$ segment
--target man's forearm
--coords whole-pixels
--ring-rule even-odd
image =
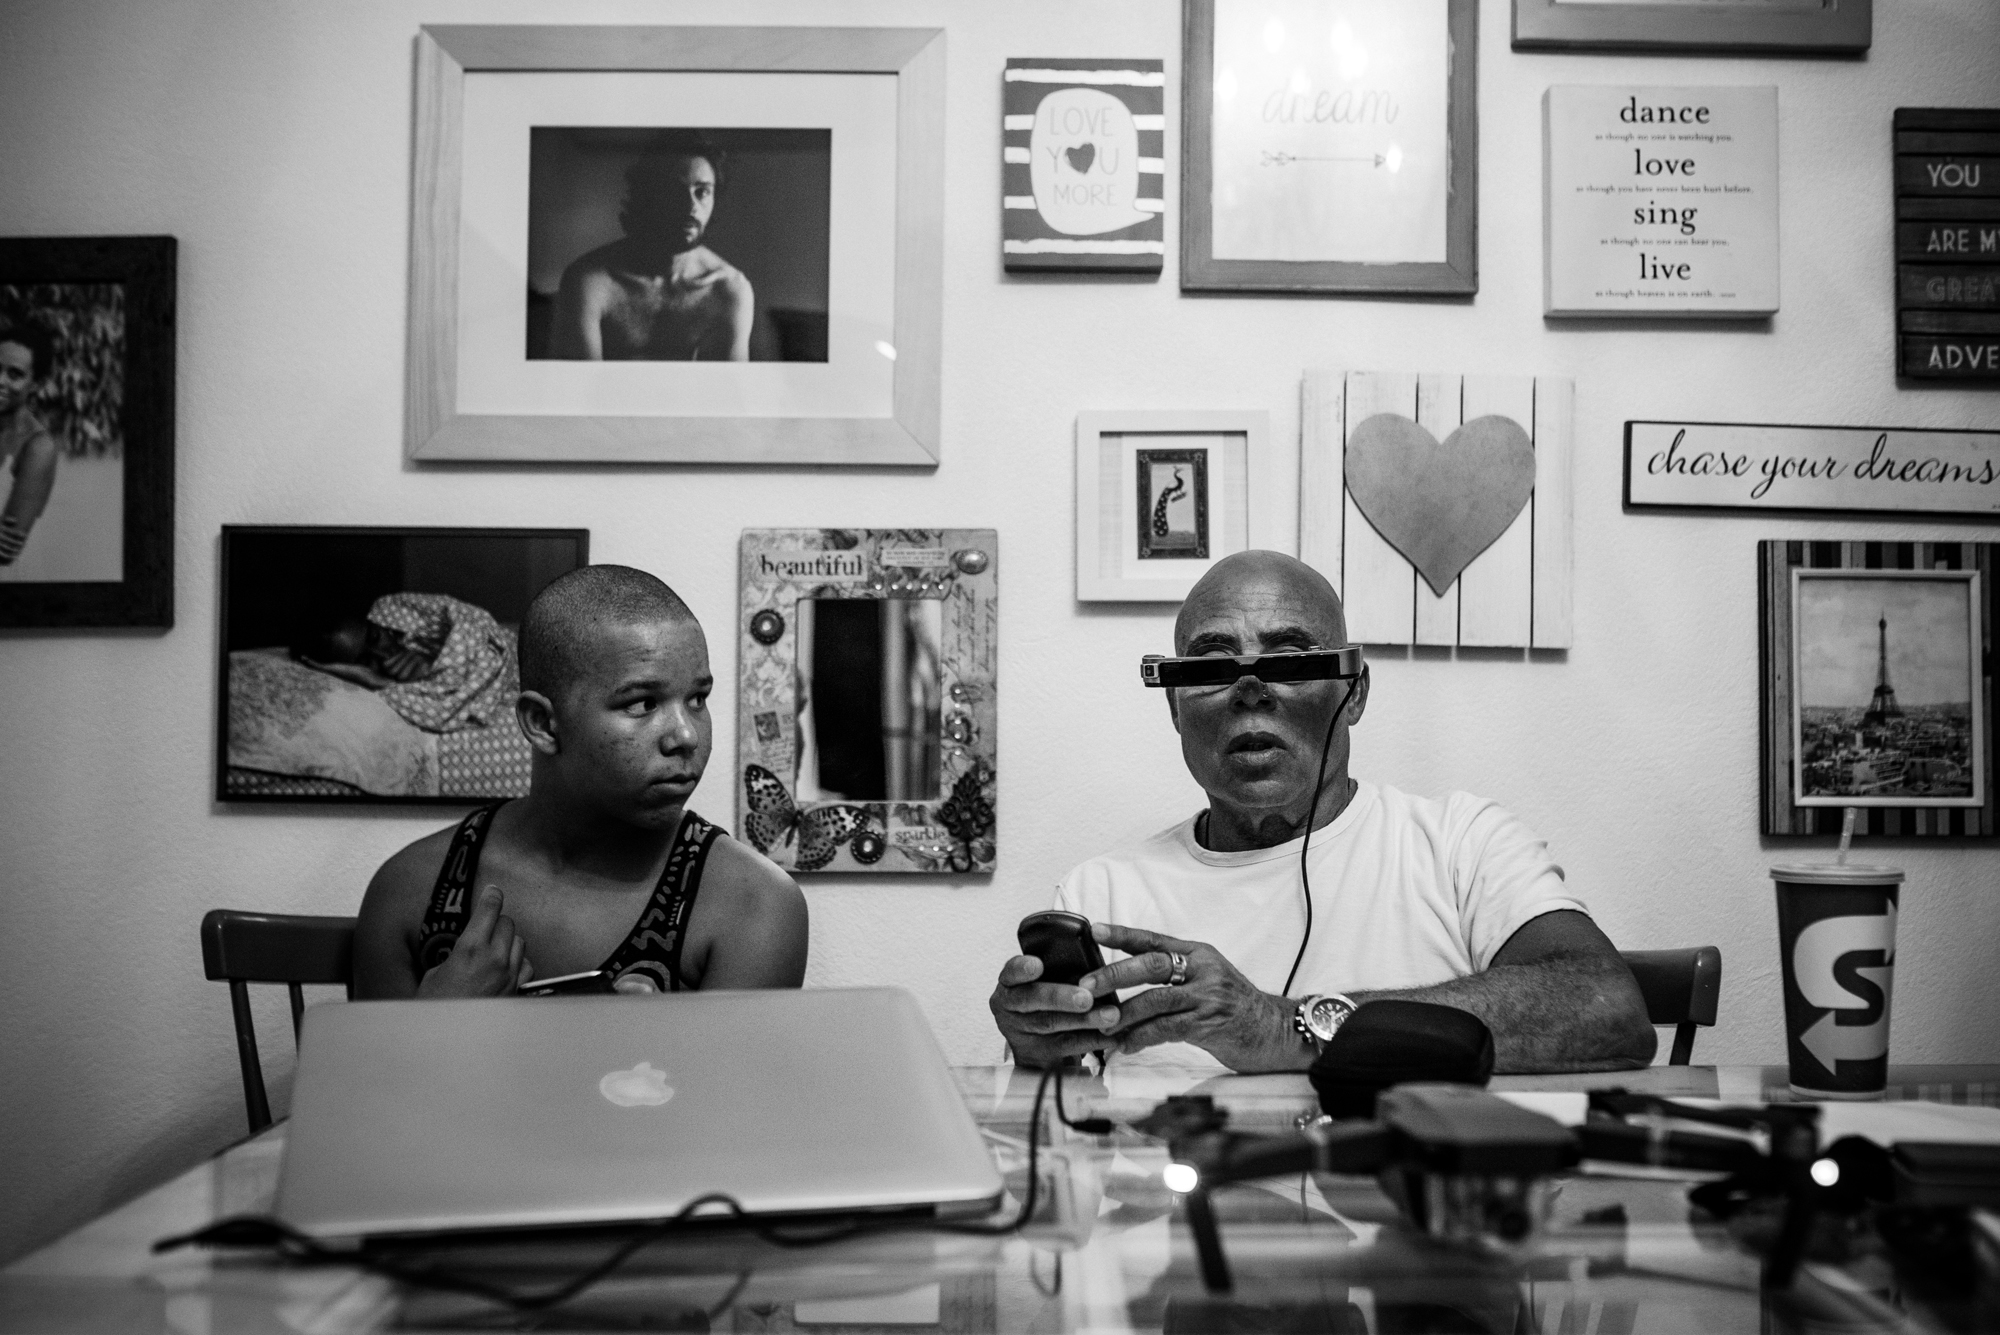
[[[1629,973],[1614,961],[1559,957],[1526,964],[1496,966],[1477,974],[1434,985],[1399,991],[1376,991],[1351,994],[1357,1002],[1389,997],[1451,1005],[1480,1017],[1493,1034],[1497,1072],[1516,1073],[1634,1069],[1649,1064],[1658,1042]]]

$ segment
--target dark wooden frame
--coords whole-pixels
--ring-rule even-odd
[[[1210,503],[1208,465],[1209,451],[1205,449],[1140,449],[1135,452],[1138,469],[1137,521],[1138,559],[1209,559]],[[1197,492],[1196,509],[1196,549],[1190,552],[1153,551],[1151,546],[1150,521],[1148,498],[1150,489],[1146,471],[1150,465],[1184,463],[1192,466]]]
[[[1954,186],[1941,190],[1927,180],[1931,169],[1992,170],[2000,177],[2000,108],[1971,109],[1898,107],[1893,115],[1896,285],[1896,375],[1909,381],[1969,388],[1992,388],[2000,384],[2000,303],[1993,296],[2000,279],[2000,254],[1986,248],[2000,229],[2000,195],[1991,188],[1953,193]],[[1975,241],[1975,250],[1929,253],[1924,243],[1938,240],[1940,231]],[[1974,299],[1936,298],[1927,290],[1933,282],[1968,285],[1963,295]],[[1931,370],[1929,360],[1941,353],[1972,363],[1962,369],[1947,365]]]
[[[123,578],[117,581],[0,583],[0,628],[126,627],[171,628],[174,609],[174,480],[177,241],[171,235],[0,239],[0,284],[116,284],[124,287],[126,316],[121,425],[124,442]]]
[[[1823,10],[1774,11],[1758,7],[1677,3],[1597,5],[1566,0],[1512,0],[1512,49],[1521,50],[1748,53],[1835,57],[1865,54],[1872,41],[1872,0],[1832,0]]]
[[[1842,806],[1795,806],[1792,776],[1790,712],[1793,692],[1792,672],[1791,573],[1796,568],[1867,571],[1873,569],[1928,571],[1942,561],[1949,570],[1976,569],[1981,573],[1977,654],[1984,665],[1985,803],[1980,807],[1858,807],[1855,837],[1933,840],[1989,840],[2000,834],[2000,786],[1995,783],[1994,656],[1996,627],[2000,625],[2000,590],[1995,587],[2000,544],[1966,542],[1814,541],[1762,541],[1758,542],[1760,827],[1764,835],[1838,837],[1844,820]]]
[[[551,528],[312,525],[223,525],[220,534],[218,568],[218,620],[216,656],[217,718],[215,723],[213,801],[235,805],[418,806],[469,808],[495,799],[468,795],[324,795],[302,796],[250,795],[227,792],[229,733],[229,652],[231,538],[242,536],[311,535],[323,537],[433,538],[472,537],[491,539],[568,538],[578,542],[578,568],[589,563],[590,530],[582,528]]]
[[[1449,59],[1446,259],[1442,262],[1370,263],[1343,261],[1231,260],[1212,255],[1212,71],[1214,56],[1215,0],[1183,0],[1181,231],[1181,290],[1280,294],[1466,296],[1477,293],[1477,0],[1448,0]]]

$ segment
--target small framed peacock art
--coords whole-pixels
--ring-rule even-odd
[[[1268,506],[1261,503],[1261,489],[1267,486],[1269,415],[1261,411],[1137,411],[1080,413],[1077,430],[1076,598],[1081,601],[1179,601],[1214,562],[1235,552],[1268,544]]]

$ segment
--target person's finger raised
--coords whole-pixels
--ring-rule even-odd
[[[459,939],[480,943],[490,938],[497,922],[502,921],[503,893],[497,885],[489,884],[480,889],[476,894],[473,908]]]

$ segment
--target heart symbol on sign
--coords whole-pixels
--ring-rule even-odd
[[[1464,569],[1505,531],[1526,504],[1535,486],[1535,455],[1530,437],[1516,421],[1496,414],[1475,418],[1451,432],[1441,444],[1428,429],[1404,416],[1382,412],[1362,421],[1347,441],[1344,466],[1346,488],[1373,527],[1416,568],[1441,597]]]
[[[1087,142],[1065,150],[1065,155],[1073,170],[1080,174],[1088,171],[1096,156],[1095,143]]]

